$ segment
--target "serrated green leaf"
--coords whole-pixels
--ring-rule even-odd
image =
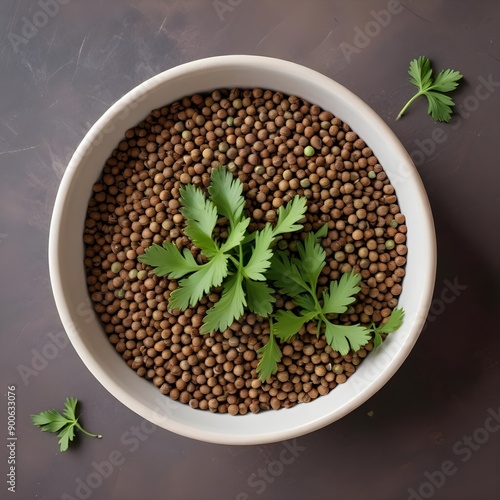
[[[204,193],[193,185],[189,184],[180,189],[180,202],[182,206],[180,211],[186,220],[185,234],[190,238],[197,247],[199,247],[206,256],[211,257],[219,251],[217,244],[213,241],[212,237],[213,231],[217,222],[217,210],[213,202],[205,197]]]
[[[308,282],[312,290],[316,290],[317,285],[317,281],[322,270],[325,265],[326,253],[322,246],[318,242],[316,237],[313,233],[308,233],[304,242],[299,242],[297,245],[297,249],[299,253],[300,259],[296,262],[301,274]]]
[[[72,420],[77,420],[76,413],[77,399],[73,397],[67,397],[65,403],[65,407],[63,413],[63,414],[67,419]]]
[[[435,91],[442,92],[449,92],[455,90],[458,85],[458,81],[464,76],[457,71],[449,69],[445,69],[438,73],[432,84],[431,89]]]
[[[360,287],[361,275],[350,272],[342,275],[339,281],[332,281],[330,284],[329,292],[325,291],[323,293],[323,305],[322,310],[324,314],[330,314],[334,313],[341,314],[345,312],[350,304],[354,303],[356,294],[360,291]]]
[[[411,61],[409,69],[410,81],[420,90],[407,102],[398,115],[397,120],[401,117],[410,104],[421,95],[427,96],[428,104],[428,112],[435,121],[448,122],[451,118],[452,112],[453,100],[448,96],[443,93],[455,90],[462,75],[457,71],[449,69],[441,71],[432,81],[432,72],[430,60],[423,56]]]
[[[277,217],[277,221],[274,230],[274,237],[280,234],[293,232],[302,229],[303,225],[298,223],[304,216],[307,209],[307,198],[297,195],[285,205],[279,206]]]
[[[281,361],[282,355],[281,351],[277,343],[273,333],[272,322],[268,342],[257,351],[260,358],[256,371],[261,381],[264,382],[272,375],[278,371],[278,363]]]
[[[430,59],[424,56],[421,56],[417,59],[415,59],[410,62],[409,70],[410,80],[413,84],[421,89],[425,89],[427,87],[431,84],[432,72],[431,64]]]
[[[343,333],[342,328],[346,328],[339,325],[335,325],[329,321],[325,321],[325,336],[327,343],[331,346],[333,350],[338,352],[343,355],[349,353],[350,347],[346,337]]]
[[[328,223],[327,225],[326,223],[322,225],[321,228],[316,231],[315,236],[317,239],[325,237],[328,233]]]
[[[241,221],[237,223],[231,231],[226,241],[222,245],[220,251],[225,253],[229,251],[243,242],[245,235],[246,230],[250,222],[250,218],[246,218]]]
[[[32,423],[42,429],[40,430],[47,432],[58,433],[60,447],[60,451],[67,451],[70,440],[71,442],[75,435],[75,427],[84,433],[92,437],[101,438],[102,436],[91,433],[87,431],[78,423],[78,419],[75,414],[78,400],[72,397],[68,397],[65,402],[65,408],[62,415],[54,409],[41,412],[35,415],[31,415]]]
[[[270,246],[274,238],[273,229],[269,224],[266,224],[264,228],[256,233],[252,254],[248,262],[243,269],[245,277],[257,281],[265,281],[265,277],[264,274],[271,264],[271,260],[273,253]]]
[[[325,320],[325,337],[329,345],[336,351],[343,355],[348,354],[351,348],[354,352],[358,350],[369,342],[371,338],[370,331],[361,325],[337,325]]]
[[[304,324],[312,319],[316,316],[316,312],[310,312],[300,316],[295,315],[292,311],[286,311],[280,310],[275,314],[274,331],[276,337],[285,342],[290,340],[300,329]]]
[[[31,415],[31,417],[33,424],[41,428],[42,432],[57,432],[63,427],[68,424],[68,419],[66,418],[54,409],[50,410],[41,412],[35,415]]]
[[[275,252],[271,261],[271,266],[267,273],[268,278],[274,282],[280,293],[288,295],[293,298],[297,298],[303,293],[308,291],[308,286],[301,274],[295,259],[292,259],[289,254],[282,251]]]
[[[179,287],[171,292],[169,303],[169,308],[184,310],[191,306],[195,306],[205,294],[209,292],[212,287],[216,287],[221,285],[223,280],[228,274],[228,255],[220,253],[212,258],[209,262],[200,266],[198,271],[195,272],[188,277],[179,281]]]
[[[374,329],[377,333],[388,333],[386,334],[392,333],[398,329],[399,329],[403,322],[404,318],[404,310],[401,308],[395,308],[392,312],[387,321],[387,322]]]
[[[301,308],[307,311],[311,311],[315,309],[316,305],[314,298],[310,295],[312,294],[306,293],[308,294],[302,294],[295,297],[293,297],[293,301],[296,306]]]
[[[381,335],[377,331],[373,331],[373,342],[374,348],[375,348],[379,347],[382,343],[382,339]]]
[[[272,294],[274,290],[268,286],[265,282],[245,279],[243,285],[246,296],[248,309],[261,317],[268,317],[272,312],[273,308],[272,304],[276,301]]]
[[[243,277],[241,273],[237,273],[232,276],[224,283],[224,288],[220,300],[213,305],[206,313],[203,324],[200,329],[200,333],[204,334],[216,331],[224,331],[236,320],[240,319],[243,315],[246,304],[245,294],[242,285]]]
[[[60,447],[60,451],[63,452],[67,450],[69,445],[69,442],[73,441],[75,434],[74,425],[68,424],[67,426],[61,429],[58,435],[59,435],[59,440],[58,440]]]
[[[220,167],[212,170],[211,175],[211,183],[208,189],[212,200],[220,214],[228,218],[230,225],[234,228],[241,218],[245,204],[245,200],[242,194],[243,184],[237,179],[233,178],[233,176],[225,167]]]
[[[445,95],[437,93],[432,91],[429,91],[425,94],[428,101],[428,112],[434,120],[442,122],[446,122],[450,120],[452,113],[452,106],[454,106],[452,99]]]
[[[154,244],[147,248],[144,254],[138,257],[139,262],[146,264],[154,268],[154,271],[157,276],[166,276],[170,279],[178,279],[183,277],[187,274],[199,270],[200,266],[196,262],[189,249],[185,248],[182,255],[175,243],[165,241],[162,246]]]

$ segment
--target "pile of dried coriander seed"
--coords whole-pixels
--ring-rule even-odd
[[[322,241],[328,259],[319,281],[322,286],[352,270],[362,275],[362,288],[357,301],[339,320],[344,323],[379,324],[397,306],[405,270],[407,248],[405,218],[398,205],[395,190],[371,149],[348,125],[330,113],[297,97],[259,89],[218,89],[209,94],[193,95],[151,112],[141,123],[129,130],[105,163],[101,176],[93,187],[84,228],[85,264],[89,294],[111,344],[138,376],[149,379],[164,395],[201,410],[236,415],[290,407],[316,399],[347,380],[373,347],[371,342],[361,349],[343,356],[331,349],[322,335],[318,337],[314,323],[307,324],[293,342],[281,346],[283,355],[278,372],[264,383],[257,378],[258,349],[268,341],[269,322],[249,312],[225,331],[201,336],[198,331],[207,309],[220,298],[216,289],[196,307],[181,311],[168,311],[169,294],[177,286],[176,281],[158,277],[137,259],[152,243],[174,242],[180,248],[193,246],[183,232],[184,219],[179,210],[179,187],[189,183],[204,189],[209,184],[211,169],[223,164],[242,181],[247,213],[252,219],[250,231],[276,219],[277,209],[298,194],[307,198],[308,208],[302,236],[326,223],[330,231]],[[276,295],[275,309],[295,307],[287,298]],[[293,249],[298,234],[292,234],[278,244]],[[227,227],[222,218],[215,229],[223,238]],[[195,258],[201,257],[193,247]]]

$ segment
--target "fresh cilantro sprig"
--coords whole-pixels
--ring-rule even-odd
[[[289,253],[280,251],[273,257],[271,269],[267,274],[282,293],[290,296],[297,307],[298,315],[289,310],[279,310],[270,324],[271,331],[268,342],[258,351],[261,357],[256,371],[263,382],[272,374],[276,372],[281,358],[281,353],[276,343],[276,339],[287,343],[298,333],[305,324],[313,320],[317,321],[317,336],[324,334],[327,342],[334,350],[345,356],[352,349],[356,351],[369,342],[374,334],[374,345],[378,346],[382,340],[380,334],[393,332],[402,324],[403,314],[401,309],[396,309],[385,324],[379,327],[373,326],[369,329],[359,324],[351,325],[339,325],[332,321],[334,315],[343,314],[355,300],[360,288],[361,275],[350,272],[342,275],[339,281],[331,282],[328,289],[323,290],[322,297],[318,298],[318,279],[325,264],[326,253],[318,241],[319,237],[324,236],[327,229],[326,224],[315,234],[309,232],[304,241],[297,244],[299,258],[293,256]]]
[[[318,336],[324,333],[326,339],[335,351],[344,354],[362,347],[373,337],[377,346],[381,340],[380,334],[392,332],[399,326],[401,318],[391,319],[383,326],[367,328],[360,325],[340,325],[335,322],[336,316],[345,313],[360,290],[361,275],[352,273],[344,274],[338,282],[332,282],[318,298],[318,279],[326,263],[326,253],[317,240],[326,235],[328,228],[325,224],[315,233],[308,233],[303,242],[297,242],[297,255],[274,249],[276,236],[297,231],[303,228],[301,221],[306,213],[306,198],[298,196],[279,208],[275,226],[268,223],[260,230],[248,233],[250,219],[244,215],[245,202],[242,183],[223,167],[212,170],[208,196],[191,184],[180,189],[180,210],[186,221],[185,233],[206,258],[206,263],[199,264],[188,249],[179,250],[173,242],[165,241],[162,246],[153,243],[139,258],[140,262],[151,266],[156,275],[178,280],[178,287],[170,293],[169,309],[185,309],[196,305],[213,288],[221,286],[220,298],[206,313],[200,332],[204,334],[216,331],[223,331],[244,315],[245,308],[269,320],[270,329],[267,343],[259,349],[258,377],[263,381],[276,372],[282,356],[279,342],[289,342],[308,321],[316,320]],[[296,306],[297,313],[281,310],[273,314],[274,290],[290,297]],[[214,231],[220,216],[225,217],[229,225],[226,240],[216,239]]]
[[[453,101],[446,93],[456,90],[459,80],[464,76],[457,71],[451,69],[441,70],[433,80],[433,73],[430,60],[426,56],[422,56],[417,59],[411,60],[409,68],[410,82],[418,88],[418,92],[407,102],[398,115],[396,119],[400,119],[401,117],[414,100],[423,95],[428,99],[428,112],[434,120],[441,122],[449,122],[452,114],[452,107],[455,105]]]
[[[244,215],[245,200],[242,194],[243,184],[222,166],[212,170],[208,196],[191,184],[180,189],[180,210],[186,221],[185,233],[207,259],[206,263],[198,264],[189,250],[185,249],[181,252],[173,242],[165,241],[162,246],[153,243],[138,260],[153,267],[155,274],[178,280],[178,287],[171,292],[168,308],[184,310],[197,304],[211,289],[222,286],[221,298],[207,312],[200,330],[202,334],[224,330],[243,316],[245,307],[259,316],[265,317],[271,314],[274,301],[273,290],[266,282],[265,272],[269,269],[273,255],[272,245],[278,235],[299,230],[303,227],[300,222],[306,211],[306,198],[297,196],[279,209],[275,226],[268,223],[260,230],[249,234],[247,231],[250,219]],[[228,237],[224,242],[214,237],[214,230],[220,215],[229,220]]]
[[[39,427],[44,432],[58,433],[59,439],[60,451],[63,452],[67,450],[70,442],[75,438],[75,429],[79,430],[89,436],[101,439],[102,436],[88,432],[83,428],[79,422],[79,417],[76,416],[76,408],[78,401],[75,397],[66,398],[63,415],[54,409],[43,411],[37,414],[30,416],[34,425]]]
[[[321,326],[325,324],[325,335],[328,342],[334,350],[346,355],[352,347],[355,351],[370,340],[369,330],[358,325],[336,325],[329,319],[332,314],[342,314],[346,312],[349,305],[353,303],[360,288],[361,275],[350,272],[343,275],[338,282],[333,280],[328,288],[323,291],[321,298],[318,298],[318,279],[325,264],[326,256],[325,251],[318,241],[318,236],[322,236],[322,232],[318,234],[309,233],[306,237],[304,242],[298,242],[297,247],[300,259],[284,252],[277,254],[271,277],[280,288],[281,292],[290,296],[299,309],[298,315],[291,311],[278,311],[276,315],[276,321],[274,325],[274,333],[280,340],[289,341],[300,329],[306,323],[314,319],[318,322],[318,336],[321,332]]]

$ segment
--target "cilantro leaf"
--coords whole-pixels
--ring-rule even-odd
[[[214,304],[207,312],[205,316],[204,323],[200,329],[200,333],[205,334],[214,331],[224,331],[236,320],[240,319],[243,315],[246,302],[244,291],[242,287],[243,275],[239,272],[229,278],[225,284],[223,292],[219,301]]]
[[[59,433],[59,438],[58,442],[60,446],[60,451],[63,452],[67,450],[69,445],[69,442],[73,440],[75,436],[74,425],[68,425],[62,429]]]
[[[295,304],[297,306],[308,311],[310,311],[315,310],[316,306],[316,303],[314,299],[311,295],[312,294],[302,294],[293,298],[293,301]]]
[[[297,248],[300,258],[297,262],[297,264],[302,276],[306,279],[312,288],[316,289],[317,281],[322,270],[325,265],[326,253],[322,246],[318,242],[316,236],[312,233],[308,233],[304,242],[300,242],[297,244]]]
[[[181,278],[187,274],[198,270],[201,267],[196,262],[189,249],[185,248],[182,254],[174,243],[166,241],[161,245],[153,244],[144,251],[146,252],[138,257],[139,262],[152,266],[157,276],[166,276],[171,279],[176,279]]]
[[[370,338],[370,333],[368,329],[360,325],[336,325],[323,318],[325,325],[325,337],[329,345],[336,351],[343,355],[348,354],[351,349],[356,351],[369,342]]]
[[[387,334],[392,333],[398,329],[402,325],[404,317],[404,310],[401,308],[395,308],[392,312],[386,322],[376,327],[373,323],[370,329],[373,333],[373,343],[375,348],[382,344],[383,339],[382,338],[381,333]]]
[[[300,316],[295,315],[292,311],[287,311],[279,310],[275,317],[274,333],[280,340],[289,341],[300,329],[304,324],[312,319],[316,316],[316,311],[309,312],[304,315]]]
[[[277,372],[278,368],[278,364],[281,360],[282,354],[274,336],[272,322],[270,322],[270,331],[269,338],[266,344],[257,351],[260,359],[256,369],[259,379],[263,382],[267,380],[271,375]]]
[[[374,330],[373,333],[373,342],[374,348],[375,348],[379,347],[382,343],[382,338],[379,332]]]
[[[277,222],[274,228],[274,236],[295,231],[302,229],[303,225],[298,223],[304,216],[307,209],[307,199],[297,195],[284,206],[279,206],[277,217]]]
[[[317,230],[315,234],[315,238],[318,239],[324,237],[328,234],[328,226],[327,224],[323,224],[320,229]]]
[[[228,218],[233,229],[241,219],[246,201],[242,195],[243,185],[238,179],[234,179],[231,173],[225,167],[220,167],[212,170],[211,175],[211,183],[208,189],[212,201],[220,214]]]
[[[399,307],[400,308],[393,309],[390,316],[388,317],[386,322],[378,326],[373,323],[370,329],[373,334],[373,347],[378,347],[382,342],[382,337],[381,333],[394,333],[403,323],[404,316],[405,314],[403,309]]]
[[[43,432],[57,432],[68,423],[66,418],[54,409],[50,410],[44,411],[36,415],[31,416],[33,424],[39,426]]]
[[[411,60],[409,68],[410,82],[418,88],[418,92],[407,102],[398,115],[396,119],[400,118],[413,101],[422,95],[426,96],[428,103],[428,112],[434,120],[444,122],[450,121],[452,113],[452,107],[455,105],[452,99],[443,93],[453,91],[458,87],[458,81],[464,76],[457,71],[450,69],[442,70],[432,81],[432,70],[430,61],[426,56],[422,56],[417,59]]]
[[[276,301],[272,295],[273,291],[265,282],[259,281],[254,281],[249,279],[245,279],[243,284],[249,309],[259,316],[266,317],[272,313],[273,308],[272,304]]]
[[[221,253],[214,256],[211,260],[199,267],[199,270],[190,275],[190,276],[179,281],[179,287],[172,291],[169,301],[169,309],[179,309],[184,310],[190,306],[194,306],[199,302],[203,295],[208,293],[212,287],[220,286],[228,273],[228,255]]]
[[[180,189],[180,202],[182,206],[180,211],[186,220],[185,234],[191,239],[196,246],[200,248],[207,257],[211,257],[219,251],[218,247],[211,237],[217,221],[217,210],[213,202],[205,197],[202,191],[190,183]]]
[[[34,425],[39,427],[44,432],[58,433],[60,450],[62,452],[67,450],[70,442],[75,438],[75,428],[92,437],[100,438],[103,436],[90,433],[81,426],[75,413],[78,400],[72,397],[65,400],[65,408],[62,414],[54,409],[43,411],[35,415],[31,415],[31,419]]]
[[[278,251],[273,256],[271,263],[271,268],[268,270],[267,275],[276,285],[279,289],[280,293],[289,295],[290,297],[295,298],[299,297],[304,292],[308,292],[308,286],[301,274],[297,263],[297,259],[292,259],[288,253]]]
[[[335,281],[331,282],[329,292],[325,291],[323,293],[323,305],[322,310],[324,314],[330,314],[334,313],[341,314],[345,312],[350,304],[354,302],[356,294],[360,291],[360,287],[361,275],[350,272],[342,275],[339,281]]]
[[[347,354],[350,350],[348,342],[346,336],[342,334],[342,325],[335,325],[329,321],[325,321],[325,336],[327,343],[331,346],[333,350],[338,352],[341,354]]]
[[[437,121],[446,122],[450,120],[452,112],[451,106],[454,106],[453,100],[448,96],[429,90],[426,94],[428,101],[428,113]]]
[[[221,252],[227,252],[242,243],[246,233],[246,230],[250,222],[250,218],[245,218],[236,224],[230,233],[226,241],[222,244],[221,248]]]
[[[448,69],[446,70],[442,70],[436,77],[432,85],[432,89],[439,92],[448,92],[452,91],[456,89],[458,85],[458,81],[463,77],[458,71]]]
[[[255,237],[254,246],[251,256],[248,262],[244,267],[244,275],[248,278],[257,281],[265,281],[265,277],[263,273],[270,267],[273,254],[272,250],[269,248],[274,238],[273,229],[270,224],[266,224],[262,230],[257,232]]]
[[[73,397],[70,397],[66,398],[63,414],[67,419],[76,419],[76,411],[77,399]]]
[[[404,310],[401,308],[397,308],[393,310],[386,323],[383,324],[376,328],[376,331],[380,333],[392,333],[398,329],[399,329],[403,322],[404,316]]]
[[[410,80],[412,84],[420,88],[424,89],[431,85],[432,77],[432,73],[431,62],[426,56],[422,56],[417,59],[412,60],[410,63],[409,70]]]

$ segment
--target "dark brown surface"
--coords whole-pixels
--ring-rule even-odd
[[[180,500],[203,499],[318,499],[389,500],[428,498],[447,500],[492,500],[500,497],[500,423],[500,394],[500,344],[497,315],[500,282],[498,225],[500,220],[499,120],[500,86],[500,4],[495,1],[402,1],[402,6],[386,1],[363,2],[271,0],[169,1],[32,1],[6,0],[0,7],[0,58],[2,98],[0,102],[0,221],[2,346],[0,370],[2,383],[1,426],[1,498],[131,500],[145,497]],[[138,83],[163,70],[197,58],[228,53],[245,53],[275,56],[301,63],[332,77],[368,102],[388,123],[414,157],[432,204],[438,237],[439,257],[435,296],[426,329],[403,367],[379,393],[343,420],[293,442],[251,447],[216,446],[187,439],[148,425],[108,394],[85,368],[62,331],[50,289],[47,260],[47,247],[50,216],[58,185],[71,154],[88,129],[109,106]],[[393,120],[413,91],[405,72],[411,58],[428,55],[437,69],[450,67],[461,71],[466,79],[454,96],[462,112],[449,124],[435,124],[427,114],[424,99],[414,104],[401,122]],[[104,440],[81,439],[68,453],[58,453],[56,438],[33,428],[28,414],[60,405],[69,394],[81,399],[85,426],[104,435]],[[7,491],[7,385],[16,385],[17,403],[16,494]],[[121,464],[96,472],[94,468],[111,458]],[[29,31],[26,19],[44,26]],[[43,17],[43,4],[51,14]],[[295,445],[295,453],[282,451]]]

